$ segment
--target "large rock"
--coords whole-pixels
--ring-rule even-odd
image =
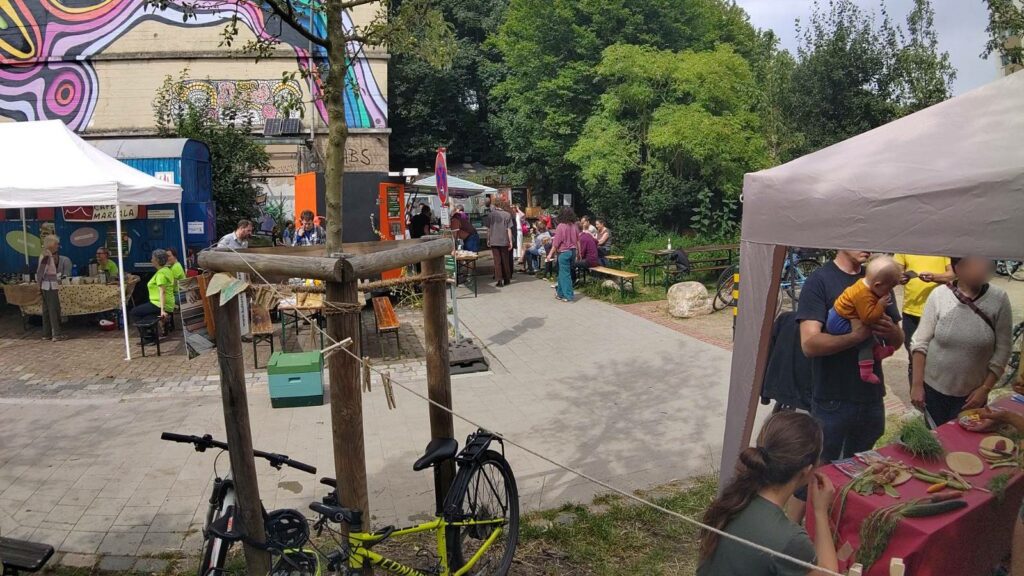
[[[708,292],[704,285],[698,282],[681,282],[670,287],[667,293],[668,311],[675,318],[689,318],[710,313],[711,308]]]

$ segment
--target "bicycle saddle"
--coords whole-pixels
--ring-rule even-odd
[[[414,471],[419,471],[454,457],[458,450],[458,443],[455,439],[445,438],[435,438],[430,441],[426,447],[424,455],[415,462],[413,466]]]

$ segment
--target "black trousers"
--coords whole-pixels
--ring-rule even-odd
[[[159,306],[155,305],[150,302],[145,302],[134,307],[129,314],[133,324],[147,324],[159,317],[161,312]]]
[[[902,317],[902,326],[905,338],[904,345],[908,353],[908,380],[912,385],[913,360],[911,350],[911,341],[920,323],[920,317],[904,313]]]
[[[953,419],[957,418],[967,400],[967,396],[962,397],[950,396],[943,394],[925,383],[925,402],[927,411],[934,421],[935,425],[939,426]]]

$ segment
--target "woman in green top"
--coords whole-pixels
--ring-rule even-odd
[[[132,319],[135,324],[149,324],[158,317],[165,318],[174,311],[176,303],[173,287],[175,282],[171,268],[168,264],[168,255],[165,250],[157,249],[152,252],[151,262],[156,270],[152,278],[148,281],[147,285],[149,296],[149,302],[137,305],[132,309],[131,314]]]
[[[705,512],[703,523],[732,535],[828,570],[837,571],[838,562],[829,523],[828,508],[834,497],[835,489],[830,480],[814,471],[822,449],[823,436],[820,425],[809,415],[795,412],[780,412],[770,417],[763,426],[755,446],[741,452],[733,481]],[[701,532],[700,564],[696,576],[805,576],[819,573],[705,530]],[[809,484],[815,517],[815,538],[813,543],[803,528],[789,520],[783,509],[796,490]]]
[[[108,249],[101,245],[96,252],[97,273],[106,273],[106,281],[109,282],[115,281],[118,277],[118,268],[116,263],[110,259],[110,255]]]
[[[166,251],[168,255],[168,265],[171,270],[172,276],[174,280],[174,293],[178,294],[178,283],[187,277],[183,266],[177,258],[176,250],[173,248],[167,248]]]

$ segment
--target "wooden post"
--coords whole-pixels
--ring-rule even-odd
[[[342,506],[363,511],[364,529],[369,529],[370,520],[364,443],[361,389],[361,373],[359,360],[343,351],[328,356],[329,382],[335,470],[339,500]],[[359,314],[332,314],[327,316],[327,332],[332,342],[339,342],[347,338],[353,339],[348,350],[360,358]],[[358,301],[357,285],[355,281],[341,282],[326,282],[326,302],[354,303]]]
[[[426,348],[428,398],[451,410],[452,404],[449,351],[446,288],[445,282],[426,282],[423,287],[423,317]],[[429,417],[432,439],[454,438],[453,419],[451,414],[432,404],[429,407]],[[435,496],[438,513],[442,508],[442,503],[454,479],[455,471],[455,461],[449,460],[435,468]],[[422,262],[422,273],[427,276],[444,273],[444,257],[428,259]]]
[[[268,574],[271,567],[269,552],[250,545],[249,542],[263,544],[266,540],[251,437],[240,329],[239,306],[237,296],[224,305],[214,305],[217,329],[216,340],[226,434],[232,474],[237,495],[236,522],[240,525],[243,536],[246,570],[247,574]],[[216,295],[217,304],[221,296]]]

